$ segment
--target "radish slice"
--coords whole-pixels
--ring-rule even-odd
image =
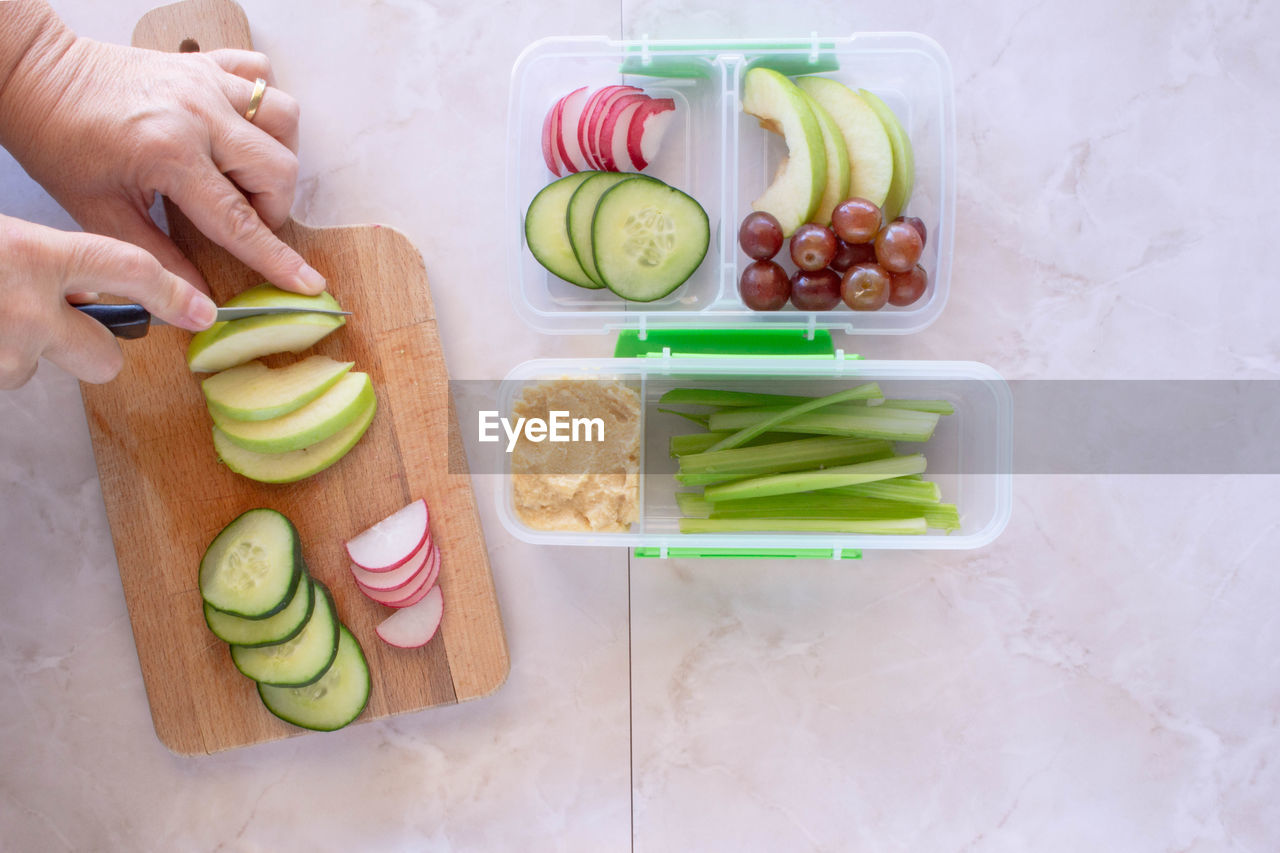
[[[651,100],[648,96],[631,94],[619,98],[614,101],[601,127],[599,139],[599,148],[605,169],[614,172],[623,171],[631,168],[632,162],[627,150],[627,143],[633,116],[647,102]]]
[[[397,568],[409,560],[425,542],[429,534],[429,514],[425,501],[420,498],[345,543],[350,560],[360,567],[372,572],[387,571]]]
[[[389,617],[375,628],[379,637],[392,646],[400,648],[417,648],[425,645],[435,636],[442,621],[444,604],[442,592],[439,587],[434,587],[414,606],[404,608]]]
[[[359,589],[368,597],[378,603],[394,607],[403,606],[413,600],[418,600],[433,584],[438,572],[438,550],[433,547],[429,551],[428,559],[409,584],[399,588],[390,590],[378,590],[367,587],[357,582]]]
[[[560,118],[563,98],[553,107],[551,115],[550,142],[552,159],[556,168],[552,170],[558,175],[568,174],[564,162],[560,157],[559,150],[556,140],[561,131]]]
[[[675,104],[673,99],[651,99],[632,115],[627,137],[627,150],[629,158],[636,169],[643,169],[657,156],[663,138],[675,115]]]
[[[604,126],[615,104],[622,98],[637,97],[644,97],[642,90],[632,87],[617,87],[613,93],[601,100],[592,119],[594,126],[590,131],[588,142],[591,147],[591,152],[601,169],[607,169],[605,164],[606,150],[609,146],[609,142],[603,135]]]
[[[553,141],[553,120],[557,106],[553,106],[547,113],[542,128],[542,152],[548,169],[558,176],[561,176],[556,159]]]
[[[424,568],[431,553],[432,541],[429,534],[427,539],[414,555],[400,567],[388,571],[372,572],[353,563],[349,566],[360,587],[373,590],[386,591],[399,590],[416,580],[418,572]]]
[[[578,125],[576,129],[579,147],[589,166],[594,169],[598,169],[599,165],[593,160],[588,141],[592,118],[601,99],[606,98],[620,86],[606,86],[597,90],[590,95],[580,114]]]
[[[589,105],[579,122],[581,143],[586,156],[596,169],[603,169],[603,162],[598,145],[599,131],[612,101],[627,94],[643,94],[641,89],[631,86],[614,85],[602,88],[594,97],[594,103]]]
[[[589,88],[584,86],[563,97],[558,106],[559,116],[557,120],[557,131],[554,137],[560,160],[569,172],[578,172],[590,167],[578,142],[578,124],[589,96]]]

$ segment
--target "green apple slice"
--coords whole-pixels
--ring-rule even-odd
[[[842,132],[824,107],[801,90],[822,131],[827,167],[827,181],[817,207],[810,220],[824,226],[829,225],[835,206],[850,197],[851,170],[849,156]]]
[[[217,372],[265,355],[281,352],[300,352],[343,325],[346,317],[321,314],[291,314],[287,315],[266,315],[216,323],[211,327],[194,335],[188,347],[187,362],[192,372]],[[309,296],[283,291],[266,283],[240,293],[226,302],[223,307],[294,307],[333,311],[342,310],[336,300],[326,292]]]
[[[261,453],[282,453],[308,447],[322,441],[345,427],[360,415],[374,398],[372,383],[367,373],[349,372],[319,397],[299,409],[274,419],[262,421],[242,421],[229,418],[217,412],[211,412],[214,423],[231,442],[243,448]]]
[[[752,204],[753,209],[770,213],[779,221],[785,236],[789,236],[802,224],[810,220],[821,199],[827,182],[827,166],[822,130],[801,91],[786,77],[774,70],[762,67],[752,67],[744,77],[742,100],[744,112],[758,118],[768,129],[780,129],[788,148],[788,154],[768,188]]]
[[[374,398],[347,426],[320,442],[308,447],[283,453],[258,453],[236,445],[217,427],[213,427],[213,443],[218,456],[229,469],[252,480],[268,483],[287,483],[305,479],[335,464],[355,446],[370,425],[378,406]]]
[[[857,92],[877,115],[888,133],[892,147],[894,163],[894,174],[893,183],[883,206],[884,217],[886,222],[891,220],[902,214],[906,207],[914,188],[914,157],[909,135],[892,109],[873,93],[864,89]]]
[[[264,421],[279,417],[301,408],[324,393],[348,373],[355,362],[339,362],[322,355],[314,355],[290,365],[274,370],[256,360],[222,371],[202,381],[202,388],[210,413],[242,421]]]
[[[896,171],[896,164],[893,145],[889,132],[874,109],[854,91],[838,81],[826,77],[808,76],[797,78],[796,85],[826,109],[844,137],[850,168],[850,183],[848,197],[859,197],[883,207],[891,189]]]

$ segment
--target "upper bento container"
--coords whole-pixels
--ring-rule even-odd
[[[764,325],[775,328],[827,329],[862,334],[920,332],[939,316],[949,295],[955,190],[953,83],[948,59],[938,44],[924,35],[909,33],[860,33],[848,37],[783,40],[670,41],[617,41],[601,37],[544,39],[529,46],[515,63],[510,94],[506,216],[507,233],[510,299],[527,323],[538,331],[596,333],[619,329],[739,328]],[[741,111],[741,87],[746,70],[760,63],[789,75],[820,74],[877,94],[893,109],[910,137],[915,157],[915,188],[905,213],[923,219],[929,236],[922,262],[931,282],[925,297],[912,306],[871,311],[800,311],[791,306],[775,312],[752,312],[738,298],[737,284],[742,267],[751,261],[737,247],[738,227],[787,154],[784,140]],[[622,83],[642,87],[648,95],[675,99],[678,111],[657,159],[644,171],[686,192],[704,207],[711,223],[711,246],[694,276],[670,295],[651,303],[629,303],[607,290],[587,290],[561,280],[541,267],[524,244],[523,217],[533,196],[555,178],[541,156],[541,127],[547,112],[560,97],[581,86],[598,87]]]
[[[523,524],[514,507],[508,457],[501,488],[496,490],[496,508],[502,524],[519,539],[540,545],[631,545],[639,556],[721,556],[855,558],[865,549],[953,550],[979,548],[993,541],[1006,527],[1012,508],[1012,401],[1008,384],[994,369],[976,362],[863,360],[830,348],[830,339],[822,333],[803,353],[785,356],[687,355],[635,345],[635,337],[622,340],[617,359],[542,359],[522,363],[508,374],[498,391],[497,409],[509,414],[525,386],[560,378],[618,380],[637,390],[641,404],[639,517],[627,533],[542,531]],[[681,418],[659,411],[659,398],[672,388],[693,387],[821,396],[868,382],[878,382],[886,396],[950,401],[955,413],[942,418],[927,445],[899,444],[900,453],[925,452],[929,466],[923,477],[939,484],[943,501],[957,504],[962,529],[949,533],[932,530],[923,535],[870,535],[781,532],[710,534],[680,533],[675,474],[679,463],[668,454],[671,435],[698,431]],[[763,349],[763,340],[756,335],[745,342],[749,348]]]

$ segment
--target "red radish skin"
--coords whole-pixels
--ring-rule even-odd
[[[434,556],[429,560],[427,574],[420,587],[415,591],[395,601],[383,602],[387,606],[398,609],[411,606],[421,599],[435,586],[438,579],[441,563],[438,551],[433,549]]]
[[[607,93],[601,95],[594,105],[589,116],[585,117],[585,150],[589,159],[593,159],[596,169],[604,169],[604,163],[599,144],[599,132],[613,102],[619,98],[629,95],[642,94],[642,90],[636,87],[628,86],[612,86]]]
[[[364,588],[381,591],[400,590],[417,579],[418,572],[424,568],[431,554],[432,540],[429,534],[427,539],[410,560],[398,568],[383,572],[372,572],[352,563],[350,569],[357,582]]]
[[[391,590],[378,590],[369,588],[357,581],[357,586],[363,594],[377,603],[389,606],[401,606],[418,594],[425,591],[434,583],[434,577],[438,572],[438,550],[432,548],[430,552],[427,561],[410,583],[402,587]]]
[[[622,86],[611,85],[600,88],[591,94],[580,115],[577,129],[578,143],[589,166],[594,169],[600,169],[599,163],[594,161],[589,142],[595,114],[602,99],[607,99],[615,90],[627,88]]]
[[[429,593],[413,606],[404,608],[389,617],[376,627],[377,635],[390,645],[399,648],[416,648],[426,645],[436,634],[442,621],[444,606],[443,596],[439,587],[433,587]]]
[[[589,94],[588,87],[583,86],[562,98],[558,106],[559,116],[557,123],[557,131],[553,140],[557,146],[559,158],[569,172],[578,172],[590,167],[577,141],[578,137],[577,128]]]
[[[361,568],[374,572],[389,571],[399,567],[409,560],[426,541],[429,535],[429,511],[424,500],[420,498],[346,542],[346,549],[351,561]]]
[[[542,148],[544,159],[549,170],[559,177],[561,173],[556,160],[553,137],[553,120],[560,101],[557,101],[547,113],[542,128]]]
[[[626,95],[615,100],[601,127],[598,144],[605,170],[615,172],[628,170],[633,166],[627,151],[627,139],[633,116],[650,98],[644,95]]]
[[[662,140],[675,114],[675,102],[671,99],[655,99],[651,98],[633,114],[627,134],[627,153],[636,170],[642,170],[657,156]]]
[[[559,154],[559,150],[556,140],[561,132],[560,118],[562,113],[563,98],[553,107],[550,133],[552,157],[556,167],[555,172],[558,175],[564,175],[568,173],[565,165]]]

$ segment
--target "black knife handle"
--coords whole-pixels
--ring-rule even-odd
[[[124,339],[136,339],[144,337],[148,332],[151,321],[151,314],[139,304],[80,304],[73,307],[107,327],[116,337]]]

